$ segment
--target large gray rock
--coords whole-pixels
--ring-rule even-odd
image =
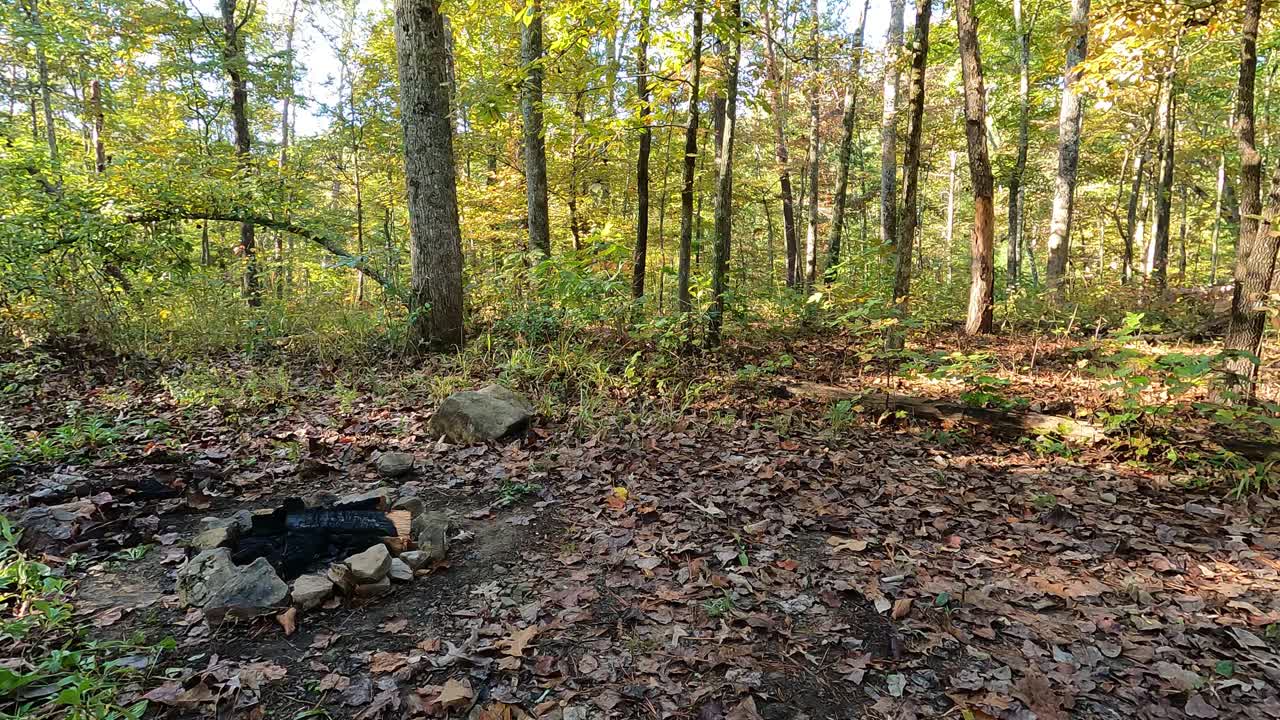
[[[412,454],[401,452],[383,452],[376,461],[376,467],[379,473],[385,477],[396,478],[410,473],[414,467],[415,459]]]
[[[533,407],[525,397],[499,385],[490,385],[480,390],[459,392],[448,397],[439,407],[432,418],[431,425],[434,432],[445,436],[452,442],[466,444],[495,440],[509,433],[526,427],[533,414]]]
[[[280,606],[288,595],[290,589],[278,576],[265,558],[259,558],[247,566],[237,566],[232,562],[229,549],[216,548],[202,552],[191,559],[179,570],[177,577],[177,591],[181,605],[214,610],[251,611]]]
[[[414,577],[414,572],[412,568],[399,558],[393,558],[390,564],[388,576],[391,580],[399,582],[407,582],[412,581]]]
[[[317,607],[334,594],[335,584],[326,575],[316,574],[309,574],[301,576],[295,580],[291,594],[294,605],[303,610],[307,610]]]
[[[344,562],[351,570],[356,581],[361,584],[379,581],[387,575],[392,558],[389,551],[385,545],[378,544],[360,553],[350,556]]]
[[[337,508],[359,505],[372,502],[374,509],[386,511],[390,506],[391,496],[389,489],[379,487],[365,492],[346,495],[338,499],[333,505]]]

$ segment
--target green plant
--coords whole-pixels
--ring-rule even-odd
[[[719,618],[724,616],[731,612],[735,607],[735,603],[731,595],[726,592],[721,597],[707,600],[702,603],[703,609],[710,618]]]
[[[528,496],[540,493],[543,488],[540,484],[528,482],[515,482],[508,480],[504,480],[499,487],[499,496],[494,505],[498,507],[508,507],[516,504]]]

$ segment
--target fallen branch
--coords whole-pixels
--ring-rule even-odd
[[[1092,443],[1105,437],[1105,432],[1098,426],[1068,417],[1023,411],[1005,411],[971,407],[949,401],[907,396],[868,390],[858,390],[809,382],[798,381],[785,386],[784,391],[788,396],[830,402],[841,400],[854,400],[868,409],[879,412],[905,410],[914,416],[937,421],[978,422],[1006,435],[1016,436],[1050,434],[1077,442]]]

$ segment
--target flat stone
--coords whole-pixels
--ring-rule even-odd
[[[198,552],[223,547],[231,547],[236,543],[240,535],[240,528],[235,523],[220,527],[213,527],[203,531],[190,540],[188,546]]]
[[[431,422],[432,430],[438,435],[443,435],[454,443],[469,444],[494,440],[527,426],[533,415],[533,407],[527,398],[499,385],[490,385],[478,391],[466,391],[453,394],[442,403],[433,415]]]
[[[406,563],[398,558],[392,558],[390,565],[388,575],[393,581],[406,582],[412,581],[413,577],[413,569]]]
[[[386,488],[379,487],[362,493],[351,494],[343,496],[333,505],[337,508],[347,506],[371,504],[374,509],[385,511],[390,507],[391,498],[390,491]]]
[[[354,592],[356,596],[368,598],[375,597],[385,594],[391,590],[391,580],[389,576],[385,576],[376,582],[361,584],[356,586]]]
[[[382,452],[376,460],[376,468],[381,475],[388,478],[396,478],[409,474],[414,469],[415,457],[411,453],[397,452]]]
[[[378,544],[362,552],[348,557],[344,562],[350,569],[356,581],[361,584],[375,582],[384,578],[389,570],[392,557],[386,546],[382,544]]]
[[[441,561],[446,557],[448,548],[448,535],[449,521],[447,515],[438,511],[423,514],[413,519],[411,528],[418,550],[426,554],[429,561]]]
[[[177,573],[177,590],[180,603],[184,606],[216,610],[250,611],[280,606],[288,595],[289,589],[265,558],[259,558],[246,567],[233,564],[228,548],[216,548],[202,552],[188,561]]]
[[[244,509],[238,511],[227,517],[206,517],[201,519],[201,531],[218,528],[235,527],[242,533],[252,530],[253,514],[250,510]]]
[[[401,497],[392,505],[392,510],[408,510],[413,518],[425,513],[425,504],[419,497],[413,496]]]
[[[334,594],[335,586],[334,582],[324,575],[318,574],[307,574],[299,577],[295,580],[291,594],[294,605],[303,610],[308,610],[318,606]]]
[[[426,565],[430,559],[426,552],[415,550],[401,553],[397,558],[411,569],[416,571]]]

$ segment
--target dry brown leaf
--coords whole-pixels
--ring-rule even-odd
[[[297,608],[291,607],[276,616],[276,621],[280,624],[284,631],[286,637],[290,636],[296,631],[297,617]]]
[[[909,598],[900,598],[894,602],[891,617],[895,620],[900,620],[904,618],[910,613],[913,601]]]
[[[391,652],[377,652],[372,655],[370,666],[370,671],[375,674],[381,674],[393,672],[404,666],[407,662],[407,657],[402,654]]]
[[[468,680],[464,678],[460,680],[451,678],[442,687],[439,695],[435,700],[442,708],[450,709],[467,704],[474,696],[473,690]]]
[[[502,653],[515,657],[521,657],[528,645],[536,635],[538,631],[537,626],[530,626],[518,631],[508,638],[497,642],[498,646],[503,647]]]

